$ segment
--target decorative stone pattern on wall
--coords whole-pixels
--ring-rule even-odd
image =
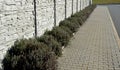
[[[77,0],[73,0],[73,14],[76,13],[76,6],[77,2],[76,4]]]
[[[67,6],[66,4],[67,8],[66,7],[67,11],[66,9],[67,12],[66,14],[68,18],[70,15],[71,17],[72,11],[72,0],[66,0],[67,2]]]
[[[56,0],[56,21],[58,26],[59,24],[60,21],[65,19],[65,0]]]
[[[37,31],[38,35],[39,36],[43,34],[45,30],[51,30],[54,25],[54,0],[37,0],[37,27],[38,33]],[[34,24],[34,23],[33,22],[33,24]]]
[[[0,0],[0,63],[3,58],[3,56],[6,52],[7,49],[13,44],[16,39],[27,38],[34,37],[35,28],[34,21],[34,0]],[[54,12],[56,12],[56,23],[58,26],[60,21],[65,19],[65,0],[60,0],[56,0],[56,11],[54,11],[54,0],[36,0],[37,5],[36,3],[37,19],[37,30],[38,36],[41,36],[44,32],[46,30],[51,30],[54,25],[54,21],[55,17],[54,16]],[[78,0],[78,5],[77,4],[77,0],[73,0],[73,12],[76,13],[77,9],[76,10],[77,6],[78,6],[78,11],[79,11],[89,5],[89,1],[91,0]],[[67,1],[66,6],[66,15],[67,17],[71,16],[72,12],[72,0],[66,0]],[[86,1],[86,6],[85,4]]]

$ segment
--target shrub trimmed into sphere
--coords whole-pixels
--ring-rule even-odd
[[[68,42],[69,44],[70,37],[69,33],[64,30],[60,27],[54,27],[52,31],[49,31],[44,34],[47,35],[45,34],[51,35],[55,38],[56,38],[59,43],[61,43],[62,46],[67,46]]]
[[[34,40],[35,41],[31,40],[20,40],[16,42],[15,42],[14,46],[11,47],[8,51],[5,57],[2,62],[3,64],[3,69],[6,70],[56,70],[56,65],[57,61],[56,63],[56,58],[53,52],[51,52],[51,51],[46,45],[42,43],[38,43],[38,42]]]
[[[67,27],[65,26],[60,26],[62,29],[69,33],[69,34],[72,38],[73,34],[72,31]]]
[[[37,39],[37,41],[45,43],[51,50],[55,52],[56,56],[61,56],[62,55],[62,51],[61,44],[58,43],[56,39],[55,41],[55,38],[51,35],[44,35],[40,37],[35,38]]]
[[[61,27],[62,26],[68,27],[73,33],[76,32],[79,26],[79,25],[73,22],[71,22],[68,20],[63,20],[65,21],[61,21],[59,26]]]

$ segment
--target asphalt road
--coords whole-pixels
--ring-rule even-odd
[[[115,26],[118,33],[120,39],[120,5],[108,5],[108,8],[110,12],[112,18]]]

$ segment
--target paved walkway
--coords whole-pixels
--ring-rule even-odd
[[[118,38],[114,28],[114,26],[111,20],[111,18],[107,7],[105,6],[98,6],[91,15],[89,19],[86,22],[79,30],[76,34],[75,37],[75,39],[71,40],[71,44],[66,48],[64,50],[63,56],[58,59],[58,70],[120,70],[120,53],[118,43]]]

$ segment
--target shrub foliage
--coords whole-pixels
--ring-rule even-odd
[[[68,44],[70,37],[69,33],[61,28],[62,27],[57,27],[53,28],[53,29],[54,30],[46,32],[45,34],[51,35],[55,38],[56,38],[59,43],[63,46],[66,46]]]
[[[61,21],[59,26],[61,27],[62,26],[68,27],[73,33],[76,32],[79,27],[79,25],[77,23],[71,22],[68,20],[63,20],[65,21]],[[72,21],[72,20],[71,19],[71,21]]]
[[[2,63],[3,63],[3,66],[4,70],[56,70],[56,58],[49,48],[44,44],[42,43],[38,43],[37,41],[33,40],[19,40],[21,41],[16,41],[14,45],[14,46],[11,47],[11,49],[9,49]]]
[[[57,56],[61,56],[62,52],[61,44],[57,42],[57,40],[51,35],[44,35],[40,37],[35,38],[37,39],[37,41],[45,43],[52,51],[54,51]]]

